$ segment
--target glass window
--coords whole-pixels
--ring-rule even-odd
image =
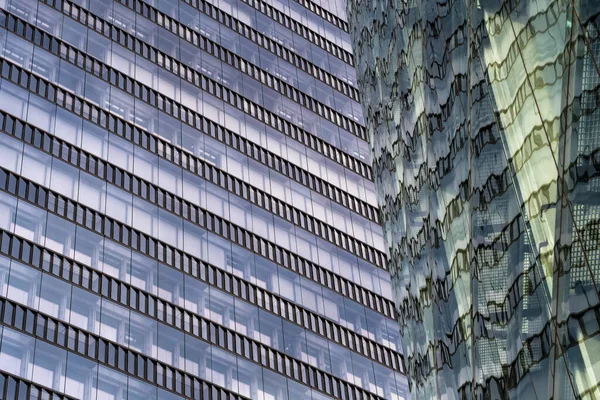
[[[158,395],[157,399],[166,400],[179,400],[182,398],[181,397],[173,393],[167,391],[160,388],[158,388]]]
[[[158,291],[158,262],[137,252],[131,252],[131,264],[127,279],[132,285],[153,294],[157,295]]]
[[[96,391],[92,389],[92,381],[96,380],[97,372],[97,364],[74,353],[67,353],[67,359],[66,372],[64,392],[69,395],[82,400],[96,400]]]
[[[184,275],[184,293],[185,301],[184,305],[186,309],[203,316],[208,316],[209,296],[209,287],[202,282],[188,275]]]
[[[114,135],[110,135],[109,140],[108,161],[128,171],[133,172],[134,170],[134,154],[133,145],[125,140],[118,137]],[[137,151],[140,147],[136,147],[136,157],[137,155]],[[137,175],[137,169],[136,172]]]
[[[234,329],[241,334],[251,337],[255,337],[255,330],[258,330],[259,324],[258,308],[237,298],[234,298],[235,306],[235,325]]]
[[[289,399],[307,399],[307,400],[312,398],[311,393],[311,389],[306,386],[299,383],[291,379],[287,379],[287,384]]]
[[[292,357],[294,357],[303,361],[308,361],[308,353],[305,330],[299,326],[294,325],[282,319],[283,329],[283,338],[284,344],[283,349],[285,353]]]
[[[167,211],[159,208],[158,211],[158,221],[159,225],[157,238],[162,241],[178,248],[182,247],[183,239],[183,234],[182,219]]]
[[[91,208],[101,213],[105,213],[106,193],[106,182],[89,174],[81,174],[79,181],[78,202]]]
[[[376,391],[375,377],[374,376],[373,362],[366,358],[359,355],[355,353],[351,352],[352,364],[354,383],[359,386],[367,390],[374,392]]]
[[[105,160],[108,160],[108,150],[109,132],[89,122],[85,121],[83,123],[82,146],[91,153]]]
[[[7,372],[23,378],[31,380],[33,371],[33,361],[35,345],[35,339],[27,335],[18,332],[5,326],[3,330],[2,343],[0,350],[0,364],[3,370]]]
[[[81,117],[80,118],[65,110],[57,107],[55,126],[52,131],[55,135],[77,146],[81,146],[81,142],[83,134]]]
[[[1,166],[13,172],[17,173],[21,172],[22,159],[24,144],[13,138],[5,135],[3,135],[2,140],[2,146],[0,146],[0,166]],[[2,103],[2,92],[0,92],[0,103]],[[6,111],[6,107],[2,109]]]
[[[284,345],[282,319],[266,311],[259,309],[259,318],[260,322],[259,327],[259,332],[255,331],[254,338],[278,350],[282,351]]]
[[[194,204],[201,207],[206,208],[206,195],[205,191],[206,181],[199,177],[190,173],[191,172],[183,171],[183,197]]]
[[[129,260],[131,256],[131,250],[123,247],[112,241],[108,240],[102,241],[100,237],[96,235],[92,237],[86,238],[86,235],[82,238],[92,245],[96,240],[100,240],[97,247],[99,261],[97,265],[98,269],[118,279],[126,279],[126,277],[129,272]]]
[[[15,220],[14,233],[25,238],[33,241],[39,244],[45,245],[45,240],[47,212],[39,208],[19,200]],[[16,199],[13,196],[12,199]]]
[[[103,301],[99,320],[95,321],[99,324],[100,330],[100,335],[109,340],[119,343],[124,343],[129,334],[129,310],[114,303],[107,301]]]
[[[79,170],[61,161],[54,159],[52,163],[52,169],[50,183],[50,189],[62,194],[72,199],[77,199],[77,193],[79,174]]]
[[[84,92],[85,84],[85,79],[86,73],[81,69],[67,62],[68,61],[61,60],[60,64],[59,73],[58,83],[64,87],[70,90],[78,96],[83,96]]]
[[[0,192],[0,228],[4,229],[8,231],[12,231],[17,228],[15,222],[17,211],[17,198],[14,197],[4,192]],[[33,239],[33,232],[29,232],[30,236],[20,235],[31,240]],[[20,204],[24,204],[21,201]],[[40,210],[40,212],[44,212]]]
[[[234,328],[234,302],[233,297],[212,287],[210,289],[210,302],[209,306],[210,310],[210,319],[224,326]]]
[[[184,334],[180,331],[174,329],[164,324],[158,324],[158,335],[157,358],[161,361],[178,368],[185,368],[184,347]]]
[[[45,342],[38,340],[35,347],[35,353],[33,369],[33,379],[35,382],[58,391],[63,392],[66,378],[66,368],[67,354],[66,350],[61,349]]]
[[[97,369],[98,373],[93,378],[93,383],[96,394],[96,400],[127,400],[127,388],[128,378],[126,375],[104,366],[98,364]]]
[[[80,328],[94,333],[99,334],[99,325],[97,322],[100,318],[101,301],[99,297],[87,291],[74,286],[72,288],[72,301],[70,305],[70,323]]]
[[[39,297],[41,278],[41,272],[32,268],[12,260],[10,268],[10,274],[8,282],[8,297],[12,300],[37,310],[39,302]]]
[[[140,381],[140,380],[129,377],[128,380],[128,387],[127,400],[142,400],[157,399],[161,399],[164,397],[157,397],[157,390],[161,390],[152,384]]]
[[[0,255],[0,296],[5,297],[7,296],[9,276],[10,274],[10,267],[11,261],[6,257]]]
[[[69,257],[73,258],[74,254],[75,229],[75,225],[62,218],[49,213],[47,216],[46,243],[45,242],[46,247]]]
[[[236,356],[223,350],[213,347],[212,348],[212,382],[216,383],[216,384],[237,392],[239,379],[238,377],[237,362]]]
[[[183,186],[183,181],[182,168],[175,165],[160,158],[159,163],[159,177],[158,181],[160,187],[178,196],[182,196]]]
[[[133,197],[133,225],[137,229],[153,237],[157,237],[159,223],[158,214],[158,208],[157,206],[142,200],[136,197]]]
[[[42,274],[41,288],[39,306],[39,311],[64,321],[70,321],[71,285],[66,282],[47,274]]]
[[[331,363],[328,344],[327,340],[314,334],[310,332],[306,332],[307,346],[307,353],[306,357],[308,363],[320,369],[331,373]]]
[[[134,151],[135,155],[134,168],[133,170],[134,174],[148,181],[158,185],[158,156],[151,153],[141,148],[136,146]],[[112,142],[112,135],[111,140]]]
[[[184,236],[183,245],[183,250],[189,254],[204,259],[204,256],[207,252],[207,235],[206,230],[195,225],[187,221],[183,221]]]
[[[287,379],[281,375],[265,369],[263,369],[264,381],[264,390],[262,394],[259,388],[259,398],[263,398],[266,400],[281,400],[290,398],[287,391]]]
[[[75,260],[76,260],[94,268],[110,273],[116,273],[116,271],[109,271],[108,267],[104,268],[106,265],[103,250],[105,247],[104,242],[104,238],[101,236],[81,227],[77,227],[76,230],[77,234],[75,240]],[[110,247],[115,244],[109,242],[106,246]],[[101,264],[99,267],[99,260],[103,260]],[[118,274],[113,276],[119,276]]]
[[[212,365],[211,346],[207,343],[206,343],[188,335],[185,335],[185,370],[189,373],[199,377],[199,378],[204,379],[212,380]]]
[[[153,358],[157,358],[158,352],[158,323],[154,320],[137,313],[131,311],[130,320],[130,327],[126,337],[126,342],[129,347]]]
[[[177,305],[183,305],[184,299],[183,274],[176,270],[163,264],[159,264],[158,269],[158,295],[162,298]]]
[[[354,380],[354,374],[352,366],[351,351],[338,345],[334,343],[330,342],[329,344],[331,361],[332,367],[332,374],[338,378],[346,380],[351,383],[355,383]]]

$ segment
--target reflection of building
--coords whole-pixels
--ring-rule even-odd
[[[377,189],[387,243],[391,254],[392,278],[412,394],[417,398],[489,398],[556,399],[597,398],[600,394],[600,303],[598,297],[600,269],[600,115],[598,91],[600,87],[600,2],[588,0],[578,2],[481,0],[477,2],[396,1],[383,3],[355,0],[348,4],[357,62],[357,75],[372,145]]]
[[[259,0],[222,1],[188,0],[0,0],[0,399],[190,399],[407,399],[407,386],[370,163],[369,149],[357,89],[347,23],[340,18],[339,2]]]

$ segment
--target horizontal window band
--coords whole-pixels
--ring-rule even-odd
[[[0,131],[19,139],[47,154],[63,159],[74,166],[99,178],[107,181],[147,201],[164,209],[181,218],[194,223],[189,215],[206,213],[215,218],[223,218],[199,206],[190,201],[138,176],[56,136],[40,129],[20,119],[0,110]],[[365,255],[369,251],[376,251],[365,244],[342,232],[326,224],[313,221],[301,221],[284,219],[294,224],[344,250],[371,263],[375,263]],[[157,200],[157,197],[150,198],[141,194],[151,191],[167,200]],[[230,221],[233,226],[250,235],[260,237],[246,228],[237,226],[234,222]],[[277,245],[272,244],[285,252],[293,252]],[[177,204],[176,208],[164,206],[169,203]],[[340,237],[339,244],[334,241],[335,236]],[[146,192],[141,191],[140,186],[145,187]],[[270,241],[261,237],[260,240]],[[27,136],[24,132],[31,132]],[[238,194],[234,190],[232,194]],[[386,257],[382,253],[381,257]]]
[[[88,230],[154,259],[164,264],[197,278],[207,267],[218,275],[217,279],[222,280],[219,284],[210,283],[220,289],[226,287],[226,291],[287,319],[322,336],[386,366],[401,372],[402,355],[372,340],[334,323],[316,314],[303,309],[288,301],[281,301],[281,298],[237,277],[232,274],[137,230],[26,179],[0,168],[0,189],[12,195]],[[221,235],[236,244],[235,240],[244,242],[242,246],[248,243],[247,238],[240,236],[233,230],[224,230]],[[214,226],[212,220],[205,215],[204,221],[196,220],[202,226]],[[252,295],[262,294],[262,298],[252,300]],[[241,290],[254,289],[251,293],[245,292],[240,296]],[[290,264],[286,258],[283,264]],[[295,312],[295,317],[288,316]],[[293,257],[290,263],[295,264]]]
[[[379,212],[377,208],[337,187],[272,153],[196,113],[185,114],[183,109],[179,119],[183,122],[216,140],[221,142],[260,163],[276,171],[294,181],[375,223],[379,224]],[[6,64],[8,68],[16,69],[22,74],[26,74],[28,80],[35,78],[44,87],[53,87],[52,92],[60,91],[69,98],[68,103],[84,104],[85,111],[89,108],[93,118],[107,112],[95,103],[73,94],[70,90],[65,89],[38,75],[27,71],[22,67],[5,58],[0,58],[0,64]],[[106,72],[109,76],[107,82],[114,81],[125,86],[132,86],[130,95],[139,89],[144,89],[138,83],[122,74],[111,69]],[[386,259],[386,254],[366,244],[366,255],[371,251],[373,259],[369,261],[385,269]],[[178,115],[180,109],[177,103],[165,101],[160,109],[173,110],[172,115]],[[135,125],[112,113],[114,119],[125,125],[131,126],[135,130],[146,132],[144,128]],[[187,150],[174,145],[178,153],[188,153],[190,157],[201,159]],[[24,87],[31,91],[36,91],[35,87]],[[36,92],[40,96],[52,101],[48,97]],[[86,65],[77,65],[82,69],[86,69]],[[151,97],[149,100],[151,105],[155,98]],[[142,98],[150,92],[141,93]],[[77,58],[80,63],[86,58]],[[67,48],[60,44],[57,48]],[[158,96],[159,101],[165,98]],[[157,136],[151,132],[147,134]],[[377,261],[377,257],[384,258]]]
[[[77,67],[118,88],[130,95],[196,129],[208,134],[210,129],[218,129],[223,136],[232,136],[236,139],[224,143],[254,158],[261,163],[270,167],[277,167],[279,172],[312,190],[353,211],[378,224],[379,214],[377,208],[372,205],[316,176],[251,142],[228,129],[210,120],[199,113],[171,99],[157,91],[135,80],[113,68],[91,57],[65,42],[50,35],[46,32],[0,9],[0,15],[4,14],[8,17],[5,19],[8,30],[15,33]],[[217,83],[197,74],[201,82],[197,82],[198,87],[242,110],[253,108],[247,106],[248,101],[235,93]],[[265,110],[254,109],[259,111],[254,118],[266,124],[270,121],[276,123],[268,117],[273,113]],[[309,139],[316,139],[307,133],[299,136]],[[278,126],[285,124],[285,120],[280,119]],[[47,80],[48,85],[53,83]],[[332,151],[334,146],[329,146]],[[314,140],[308,140],[314,144]]]
[[[317,4],[310,0],[292,0],[300,4],[313,13],[345,32],[349,34],[349,26],[348,22],[340,18],[333,13],[321,6]]]
[[[223,224],[222,219],[208,211],[200,208],[185,200],[177,197],[144,180],[72,146],[58,138],[52,136],[36,129],[20,129],[14,137],[22,137],[25,142],[31,144],[36,143],[35,147],[73,166],[115,186],[120,188],[189,222],[224,238],[231,240],[229,236],[224,236],[223,232],[233,229],[247,238],[246,243],[252,245],[261,241],[266,241],[250,232],[231,223]],[[319,321],[319,325],[329,324],[347,334],[353,334],[357,336],[357,340],[363,336],[351,331],[346,332],[346,328],[320,314],[311,312],[301,307],[302,312],[310,314]],[[289,307],[293,304],[273,294],[275,301],[286,303],[282,307]],[[255,287],[251,283],[238,278],[233,274],[227,273],[242,283]],[[207,218],[212,219],[213,223],[207,224],[203,223]],[[331,339],[318,330],[314,332]],[[291,322],[298,323],[292,316]],[[262,288],[254,288],[262,293]],[[20,122],[16,126],[23,127]],[[23,135],[23,131],[31,133]],[[342,344],[348,342],[342,339]],[[292,258],[297,256],[291,254]],[[0,119],[0,126],[3,125]]]
[[[338,399],[341,391],[359,393],[364,398],[377,395],[273,348],[211,320],[135,287],[98,270],[63,256],[46,248],[0,229],[0,253],[43,272],[61,279],[73,285],[98,295],[102,298],[120,305],[189,335],[241,357]],[[317,379],[310,379],[311,375]]]
[[[198,164],[198,169],[211,170],[206,175],[218,174],[217,181],[222,180],[221,187],[270,212],[275,213],[282,218],[312,233],[382,269],[387,270],[387,259],[386,254],[373,247],[289,204],[278,199],[274,196],[246,183],[240,179],[222,170],[208,162],[164,141],[152,134],[105,111],[89,101],[74,95],[49,81],[28,72],[6,60],[0,58],[0,64],[6,63],[12,68],[27,76],[27,80],[37,79],[44,88],[49,87],[56,91],[63,92],[65,97],[69,97],[66,103],[71,104],[76,103],[84,106],[76,106],[72,109],[60,104],[58,105],[94,123],[111,132],[124,136],[123,130],[132,132],[136,135],[144,135],[141,141],[147,140],[161,142],[159,146],[159,156],[168,160],[185,169],[201,175],[189,163]],[[244,139],[226,131],[219,131],[214,124],[202,126],[206,134],[224,143],[269,167],[274,167],[275,171],[282,170],[291,176],[290,179],[298,179],[299,169],[278,158],[273,157]],[[25,88],[51,101],[56,101],[39,91],[36,85],[31,84]],[[174,154],[175,161],[160,151],[160,145],[164,146],[166,154]],[[83,110],[89,109],[90,114],[77,114]],[[108,127],[101,124],[109,118]],[[146,150],[156,153],[158,149],[154,148]],[[140,145],[129,137],[127,139],[135,144]]]
[[[82,356],[135,378],[140,379],[182,396],[199,400],[214,399],[251,400],[234,392],[197,377],[191,374],[113,342],[98,335],[81,329],[6,298],[0,296],[0,323],[5,326],[17,330],[30,336],[54,345],[71,353]]]
[[[281,25],[309,41],[344,62],[353,67],[355,66],[353,54],[347,51],[333,42],[327,39],[318,33],[309,28],[262,0],[241,0],[256,10],[269,17]]]
[[[307,60],[286,48],[274,40],[259,32],[242,22],[224,12],[205,0],[183,0],[185,3],[194,8],[247,39],[293,65],[295,67],[310,75],[341,93],[358,102],[359,100],[359,94],[358,89],[338,78],[322,68]],[[74,13],[75,19],[79,19],[79,14],[88,11],[73,3],[67,0],[60,2],[53,0],[39,0],[42,2],[61,11],[63,11],[63,7],[71,9],[63,12],[69,14]],[[144,16],[150,12],[148,6],[144,3],[141,11]],[[171,25],[176,20],[165,15],[165,22]]]
[[[272,75],[208,38],[189,28],[141,0],[118,0],[133,11],[176,35],[182,39],[244,73],[325,119],[364,141],[368,141],[368,135],[365,127],[361,124],[305,94],[295,87]],[[165,61],[162,66],[173,66],[171,71],[177,75],[177,70],[181,79],[188,79],[192,84],[198,80],[190,77],[195,74],[212,82],[219,87],[224,86],[189,67],[139,39],[131,34],[71,2],[66,0],[65,4],[72,5],[69,9],[63,7],[63,13],[103,35],[108,38],[115,40],[114,32],[118,32],[119,38],[118,42],[137,54],[153,62],[158,58],[155,54],[159,54]]]
[[[81,9],[81,17],[76,20],[72,14],[65,14],[107,38],[122,45],[131,51],[202,90],[207,91],[237,109],[319,153],[361,176],[372,181],[372,166],[346,153],[317,136],[276,115],[262,106],[248,100],[214,80],[149,45],[132,35],[95,16],[84,9]],[[312,111],[316,109],[318,114],[322,116],[328,114],[331,118],[323,117],[328,120],[337,119],[336,114],[343,121],[348,120],[348,124],[357,124],[348,118],[304,94],[292,86],[275,77],[204,37],[196,34],[198,40],[192,43],[199,48],[256,80],[284,95],[298,104]],[[84,54],[90,61],[76,61],[76,63],[92,63],[101,65],[100,69],[112,68],[41,29],[4,10],[0,10],[4,15],[20,23],[2,21],[2,26],[31,42],[52,52],[38,36],[24,31],[28,29],[50,37],[50,40],[57,40],[72,51]],[[138,84],[156,93],[156,91],[143,84]],[[350,133],[350,129],[344,128],[343,123],[339,127]],[[94,68],[87,71],[96,74]],[[323,110],[320,114],[318,108]],[[364,129],[362,125],[356,125]]]
[[[58,400],[76,400],[75,398],[59,392],[55,390],[23,378],[14,375],[2,370],[3,366],[0,366],[0,399],[8,399],[47,400],[49,399]]]
[[[103,80],[109,84],[114,83],[136,98],[140,99],[166,113],[171,111],[170,115],[216,139],[264,165],[278,172],[292,180],[336,202],[343,198],[347,197],[348,201],[342,201],[341,205],[352,204],[361,210],[369,210],[371,215],[380,215],[375,212],[376,208],[320,178],[300,168],[281,157],[258,146],[248,140],[173,101],[173,108],[161,100],[161,94],[126,76],[113,68],[95,60],[62,41],[49,35],[51,41],[57,41],[58,45],[55,49],[55,55],[88,72]],[[320,236],[334,244],[379,267],[387,270],[387,258],[386,254],[369,245],[360,242],[344,232],[334,228],[330,228]],[[47,33],[27,23],[23,22],[33,30],[33,36],[40,35],[40,43],[44,43]],[[202,121],[192,125],[188,123],[188,119],[183,117],[188,112],[195,122]],[[7,14],[9,21],[8,25],[16,26],[9,22],[14,19],[20,21],[11,14]],[[217,130],[222,134],[210,135],[213,129]],[[334,238],[339,236],[340,240],[336,243]],[[45,80],[46,84],[52,84],[49,80]],[[176,108],[180,108],[182,112],[177,112]]]
[[[298,68],[354,100],[359,102],[359,92],[357,88],[338,78],[333,74],[318,66],[286,48],[274,40],[270,38],[237,19],[227,14],[206,0],[182,0],[187,4],[200,11],[244,37],[248,39]],[[41,0],[44,1],[55,1],[53,0]]]
[[[3,59],[1,72],[3,77],[28,89],[83,118],[88,120],[109,131],[113,132],[136,145],[157,155],[164,159],[184,168],[192,173],[225,189],[242,194],[242,197],[256,203],[260,206],[285,218],[286,213],[292,213],[291,207],[274,200],[274,196],[269,196],[240,180],[214,167],[209,163],[190,155],[157,136],[149,134],[138,127],[123,122],[110,113],[97,109],[91,102],[81,101],[60,87],[51,84],[47,84],[36,76],[8,63]],[[300,264],[303,273],[320,283],[327,282],[328,287],[341,294],[391,318],[396,318],[393,301],[362,287],[349,280],[326,269],[311,264],[307,266]]]

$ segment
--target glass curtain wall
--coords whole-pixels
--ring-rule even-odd
[[[0,0],[0,399],[180,399],[408,399],[404,360],[373,180],[370,152],[357,90],[349,29],[340,2],[330,4],[301,0]]]
[[[352,0],[347,6],[357,63],[357,77],[373,154],[373,167],[384,230],[411,391],[414,398],[469,398],[562,399],[597,398],[600,393],[599,285],[600,136],[598,91],[600,87],[600,2],[587,0],[569,1],[540,0],[378,1]]]

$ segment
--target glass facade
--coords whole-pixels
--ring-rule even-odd
[[[411,392],[415,399],[482,399],[594,399],[600,396],[600,308],[598,285],[600,273],[600,109],[599,104],[600,74],[600,2],[591,0],[563,1],[545,0],[411,1],[353,1],[348,4],[348,17],[353,36],[358,78],[373,155],[374,174],[386,240],[391,255],[390,268]]]
[[[369,146],[357,90],[350,36],[341,3],[321,4],[305,0],[0,0],[0,399],[260,399],[408,399],[408,388],[374,183]]]

